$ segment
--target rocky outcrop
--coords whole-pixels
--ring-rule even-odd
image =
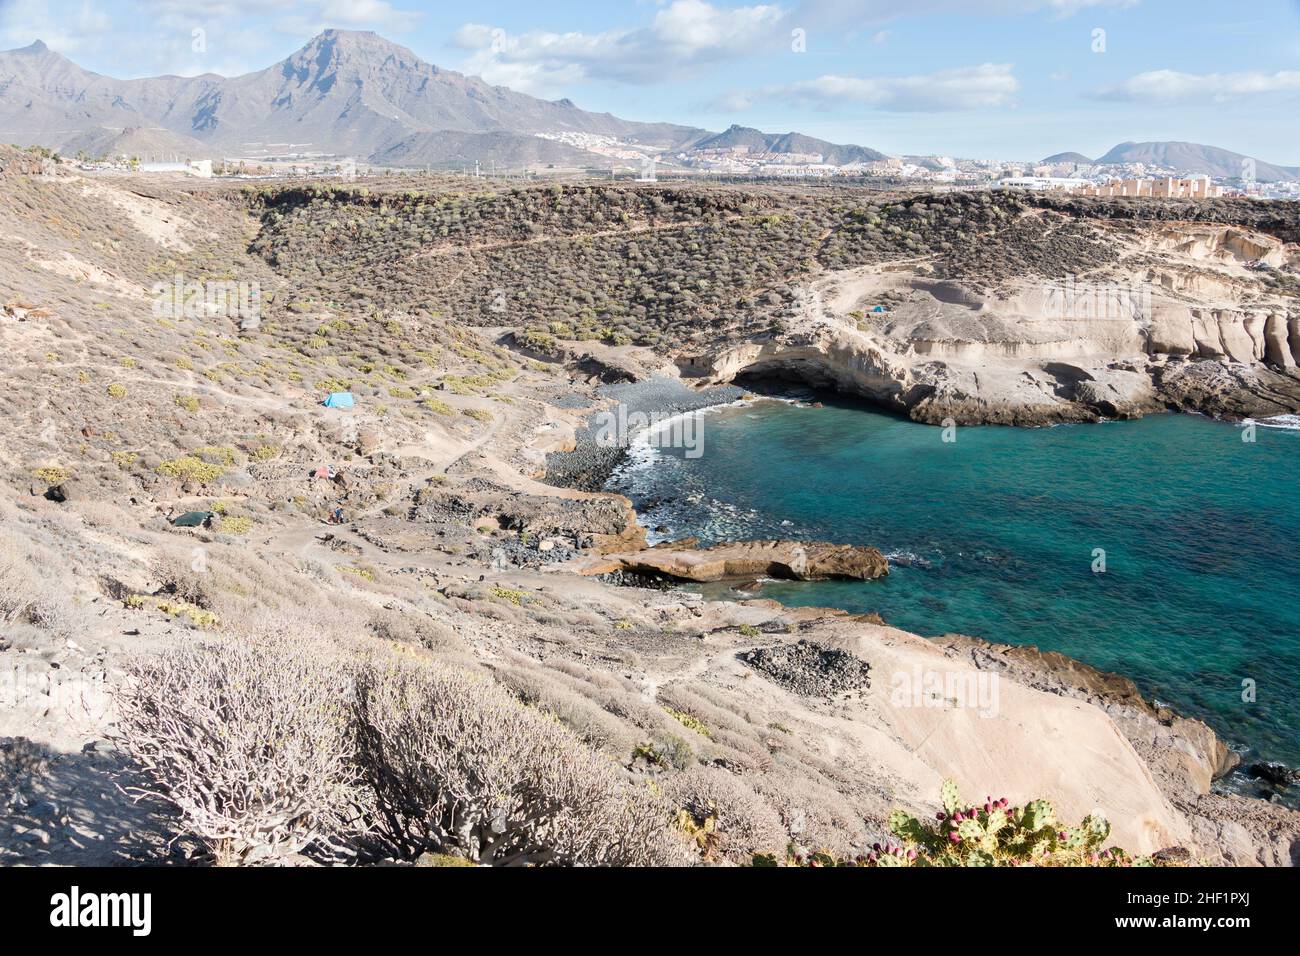
[[[1196,361],[1169,364],[1156,369],[1155,376],[1160,392],[1171,406],[1227,419],[1257,418],[1295,412],[1300,406],[1300,376],[1294,368],[1283,372],[1261,367],[1226,364],[1213,361]]]
[[[1251,230],[1204,224],[1163,224],[1111,237],[1123,254],[1118,265],[1086,278],[1021,277],[991,290],[957,278],[937,276],[932,264],[867,266],[826,274],[801,290],[789,314],[767,333],[742,341],[721,333],[712,343],[678,357],[681,375],[715,385],[750,378],[788,379],[857,396],[926,423],[1037,425],[1139,416],[1172,407],[1237,418],[1300,411],[1300,317],[1289,294],[1300,259],[1295,246]],[[1209,362],[1219,374],[1184,376],[1185,368]]]
[[[829,698],[858,692],[870,685],[870,665],[859,657],[843,649],[824,646],[808,640],[801,640],[796,643],[743,651],[739,658],[746,664],[792,692],[801,696]]]
[[[570,541],[573,547],[601,552],[634,549],[645,545],[645,531],[637,522],[633,506],[627,498],[613,494],[558,493],[554,495],[530,494],[481,479],[476,479],[465,487],[451,492],[434,487],[421,489],[415,494],[409,515],[411,519],[438,523],[445,522],[504,530]]]
[[[757,541],[726,543],[699,549],[695,538],[634,552],[610,554],[583,569],[586,574],[622,572],[697,582],[709,582],[734,579],[751,579],[761,576],[795,580],[857,579],[868,580],[886,576],[889,563],[877,549],[821,542]]]

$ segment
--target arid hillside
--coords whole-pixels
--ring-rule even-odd
[[[446,180],[400,187],[272,189],[249,196],[263,228],[253,246],[288,282],[286,308],[305,308],[321,294],[352,308],[424,309],[513,335],[513,343],[540,358],[580,354],[589,342],[650,347],[690,375],[725,382],[741,375],[794,378],[849,391],[925,421],[1037,423],[1135,415],[1170,407],[1235,417],[1284,413],[1300,405],[1300,387],[1293,373],[1300,350],[1295,204],[1239,200],[1110,202],[997,193],[893,194],[841,188],[733,187],[553,184],[471,193]]]
[[[677,377],[693,358],[775,347],[809,318],[801,294],[849,316],[874,294],[914,330],[905,297],[947,281],[989,297],[1014,294],[1024,280],[1115,268],[1145,242],[1153,262],[1224,275],[1216,293],[1277,308],[1296,292],[1295,252],[1275,214],[1252,204],[1229,204],[1198,217],[1206,254],[1151,239],[1169,223],[1098,218],[1094,209],[1038,208],[1012,196],[884,196],[846,191],[533,184],[517,189],[457,179],[261,187],[69,173],[10,150],[0,152],[0,386],[7,426],[0,433],[0,863],[720,863],[846,861],[918,863],[987,853],[994,862],[1126,865],[1136,854],[1163,862],[1292,863],[1300,843],[1300,814],[1210,789],[1234,758],[1205,726],[1144,702],[1128,681],[1035,652],[950,636],[932,642],[868,618],[752,600],[714,602],[642,579],[592,573],[620,555],[623,568],[645,568],[644,533],[626,499],[543,484],[548,455],[571,447],[584,418],[611,404],[604,381]],[[957,850],[942,822],[919,834],[895,809],[933,820],[956,809],[953,779],[984,832]],[[1247,269],[1219,225],[1257,238],[1270,269]],[[898,692],[911,674],[933,675],[941,692]],[[881,286],[843,285],[855,269]]]

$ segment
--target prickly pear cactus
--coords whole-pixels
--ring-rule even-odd
[[[1040,799],[1031,802],[1025,806],[1022,816],[1021,826],[1025,829],[1031,831],[1036,831],[1056,825],[1055,812],[1050,801]]]
[[[942,811],[935,815],[935,821],[923,821],[902,810],[892,811],[887,826],[898,842],[875,843],[870,852],[852,859],[840,859],[824,850],[811,854],[791,851],[787,863],[796,866],[948,867],[953,866],[1152,866],[1158,864],[1149,857],[1132,857],[1120,848],[1100,849],[1110,834],[1110,823],[1100,814],[1089,815],[1076,827],[1061,827],[1050,800],[1033,800],[1022,808],[1011,806],[1006,798],[987,797],[982,804],[964,806],[955,783],[946,779],[941,788]],[[713,834],[708,822],[691,821],[695,828],[681,824],[685,833],[707,837]],[[754,865],[778,865],[773,856],[754,857]]]
[[[950,779],[946,779],[941,786],[941,799],[945,812],[950,816],[958,811],[960,807],[960,799],[956,782]]]

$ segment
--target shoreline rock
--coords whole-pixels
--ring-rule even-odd
[[[760,576],[803,581],[839,579],[870,580],[888,575],[888,560],[875,548],[819,542],[764,540],[723,543],[704,548],[697,548],[698,539],[687,539],[633,552],[608,554],[581,572],[588,575],[619,572],[666,577],[682,581],[702,583],[730,580],[751,581]]]

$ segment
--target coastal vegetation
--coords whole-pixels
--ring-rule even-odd
[[[1111,826],[1096,814],[1071,827],[1059,821],[1049,800],[1033,800],[1019,808],[989,796],[982,805],[963,805],[953,781],[945,782],[935,823],[896,809],[887,822],[893,838],[856,857],[842,858],[825,849],[796,847],[779,815],[728,772],[701,765],[664,777],[661,785],[629,780],[610,759],[583,743],[559,722],[478,674],[383,649],[312,644],[281,623],[253,638],[194,643],[136,663],[118,696],[121,718],[116,740],[146,780],[130,789],[173,805],[188,832],[204,841],[218,865],[280,862],[298,853],[324,860],[368,861],[383,855],[411,861],[429,854],[452,856],[480,865],[658,865],[687,862],[811,866],[1144,866],[1154,862],[1105,844]],[[666,706],[665,711],[688,730],[713,738],[701,719]]]

